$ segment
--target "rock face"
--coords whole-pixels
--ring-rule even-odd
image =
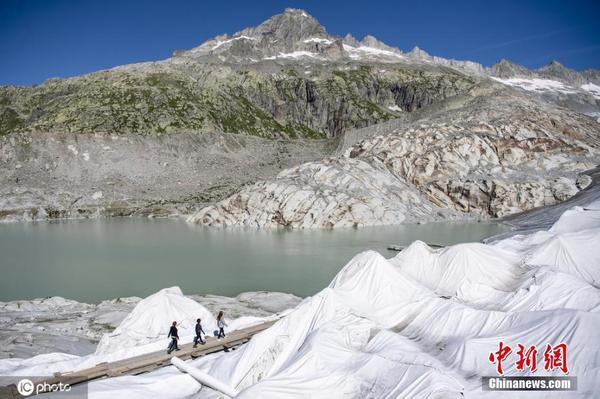
[[[373,225],[472,217],[482,218],[498,217],[565,200],[578,192],[577,174],[594,167],[600,160],[600,139],[597,134],[598,124],[585,116],[536,102],[525,96],[515,96],[509,91],[493,87],[494,96],[467,98],[458,108],[442,110],[415,123],[388,124],[386,134],[364,139],[347,149],[342,156],[299,166],[282,172],[274,180],[258,183],[225,200],[203,209],[188,220],[201,224],[222,226],[237,225],[268,227],[327,227]]]
[[[297,66],[275,65],[265,72],[254,66],[240,68],[210,64],[195,64],[199,70],[189,70],[190,66],[167,62],[161,64],[104,71],[65,80],[52,80],[35,87],[0,87],[0,135],[15,132],[117,133],[156,134],[183,132],[209,133],[220,132],[244,134],[268,138],[320,138],[337,136],[347,129],[366,126],[396,117],[398,111],[410,111],[462,92],[473,85],[474,79],[454,72],[414,70],[396,67],[381,71],[371,66],[314,68],[308,73]]]

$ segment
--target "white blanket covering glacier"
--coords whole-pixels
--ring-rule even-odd
[[[600,218],[600,210],[595,207],[575,207],[565,213],[550,230],[510,238],[487,245],[476,243],[462,244],[435,250],[418,240],[394,258],[387,259],[372,250],[358,254],[342,269],[328,287],[305,300],[274,325],[237,350],[194,360],[189,363],[239,391],[238,398],[480,398],[571,398],[600,397]],[[517,343],[536,345],[541,355],[546,344],[568,343],[569,375],[578,378],[578,390],[574,392],[491,392],[482,390],[481,376],[496,376],[496,365],[488,360],[489,353],[497,350],[500,340],[514,348],[512,356],[504,362],[504,375],[564,376],[561,370],[546,371],[540,358],[537,372],[516,370],[514,362]],[[90,398],[219,398],[222,394],[205,387],[173,367],[167,367],[148,374],[93,381],[89,386]],[[44,374],[95,363],[117,356],[117,352],[83,358],[54,354],[23,360],[15,359],[0,361],[0,374],[24,375],[33,371]],[[134,311],[118,329],[125,337],[136,337],[131,332],[148,323],[147,315]],[[128,353],[148,351],[157,347],[151,343],[130,349]],[[114,350],[121,341],[114,337],[109,349]],[[135,339],[126,338],[123,343],[136,346]]]
[[[216,319],[207,309],[192,299],[185,297],[179,287],[169,287],[162,290],[142,300],[112,333],[104,335],[99,343],[96,351],[98,355],[110,353],[120,349],[138,346],[156,341],[161,338],[167,338],[168,332],[167,328],[171,325],[172,321],[176,321],[179,334],[184,335],[195,334],[195,325],[197,318],[201,319],[204,330],[210,332],[216,328]]]

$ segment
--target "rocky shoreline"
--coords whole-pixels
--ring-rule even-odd
[[[336,143],[331,140],[270,140],[235,134],[204,134],[182,133],[162,136],[56,133],[24,133],[0,136],[0,222],[130,216],[161,217],[186,214],[231,195],[246,185],[275,175],[282,169],[305,162],[320,159],[334,150]]]
[[[102,335],[113,331],[142,299],[138,297],[128,297],[106,300],[95,305],[57,297],[52,298],[0,302],[0,358],[29,358],[40,354],[58,352],[81,356],[93,353]],[[296,306],[302,299],[291,294],[261,291],[242,293],[235,297],[211,295],[185,295],[206,308],[214,314],[223,309],[233,319],[244,316],[265,317]]]

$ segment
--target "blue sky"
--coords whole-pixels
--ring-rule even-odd
[[[303,8],[317,18],[330,33],[343,35],[349,32],[360,38],[368,33],[407,52],[416,45],[432,54],[445,57],[478,61],[488,66],[505,57],[528,67],[538,67],[556,59],[575,69],[600,68],[600,1],[506,0],[495,2],[482,0],[410,1],[393,0],[385,1],[277,1],[273,0],[241,1],[234,0],[220,1],[184,0],[157,1],[97,0],[0,0],[0,84],[36,84],[52,77],[67,77],[128,63],[167,58],[176,49],[191,48],[218,34],[234,32],[248,26],[253,26],[288,7]]]

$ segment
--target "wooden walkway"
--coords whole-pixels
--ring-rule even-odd
[[[52,377],[45,379],[34,381],[36,383],[46,383],[50,385],[60,383],[74,385],[102,378],[126,375],[135,375],[155,370],[162,367],[169,366],[171,358],[175,356],[181,359],[191,359],[196,358],[220,351],[232,349],[249,341],[252,336],[272,326],[276,321],[270,321],[243,329],[230,332],[224,339],[218,340],[216,338],[207,336],[205,345],[200,344],[194,349],[192,343],[184,344],[179,346],[180,350],[167,354],[166,349],[113,362],[100,363],[93,367],[65,373],[57,373]],[[14,398],[22,398],[16,391],[16,386],[5,387],[14,392]],[[4,389],[0,389],[0,394],[7,393]],[[165,339],[165,349],[168,343]]]

